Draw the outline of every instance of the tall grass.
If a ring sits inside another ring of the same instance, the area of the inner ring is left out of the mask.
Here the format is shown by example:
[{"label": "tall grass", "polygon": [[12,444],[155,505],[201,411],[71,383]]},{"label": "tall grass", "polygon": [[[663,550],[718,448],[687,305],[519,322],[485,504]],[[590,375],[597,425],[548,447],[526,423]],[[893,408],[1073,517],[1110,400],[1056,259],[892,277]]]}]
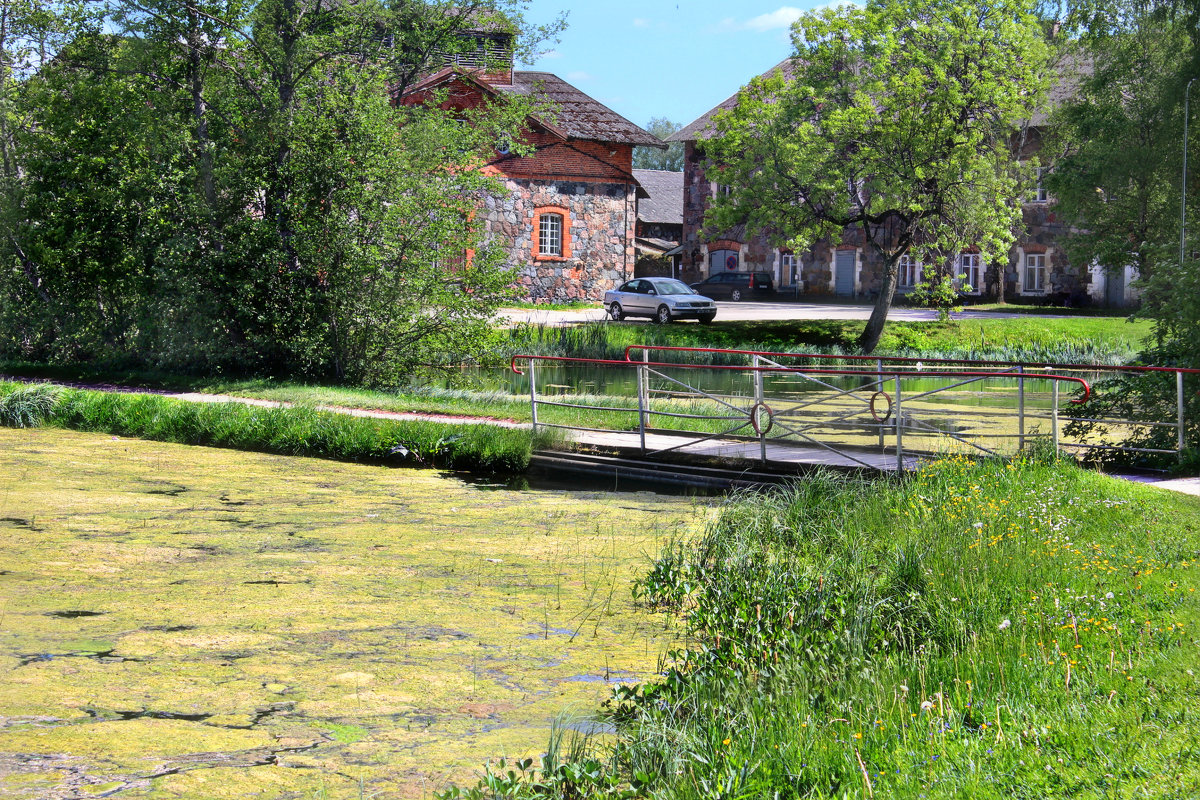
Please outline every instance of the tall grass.
[{"label": "tall grass", "polygon": [[[1122,364],[1135,358],[1146,326],[1131,328],[1125,320],[1086,318],[1078,320],[997,319],[954,324],[890,322],[875,355],[905,357],[1096,364]],[[648,326],[601,322],[572,326],[523,325],[501,332],[500,354],[506,358],[518,353],[598,359],[623,359],[626,346],[635,345],[702,347],[839,355],[856,354],[855,341],[863,323],[854,321],[818,320],[753,323],[730,323],[724,326]],[[691,363],[736,364],[745,362],[743,357],[720,354],[686,354]],[[671,354],[657,353],[655,360],[671,360]]]},{"label": "tall grass", "polygon": [[0,384],[0,423],[25,427],[48,424],[74,429],[172,442],[341,460],[413,464],[494,473],[522,471],[528,464],[534,438],[530,431],[485,425],[461,425],[415,420],[396,421],[356,417],[302,407],[260,408],[237,403],[215,404],[193,403],[151,394],[125,394],[72,389],[43,385]]},{"label": "tall grass", "polygon": [[[1043,457],[1005,463],[946,458],[909,479],[883,483],[823,474],[782,491],[747,494],[732,500],[698,541],[670,546],[638,585],[638,597],[683,621],[693,645],[673,654],[662,682],[618,689],[606,712],[619,728],[616,744],[606,751],[606,781],[593,780],[574,796],[617,797],[623,791],[659,798],[889,798],[1200,797],[1200,688],[1195,673],[1200,507],[1195,501],[1116,481]],[[515,783],[494,796],[548,796],[533,779]]]}]

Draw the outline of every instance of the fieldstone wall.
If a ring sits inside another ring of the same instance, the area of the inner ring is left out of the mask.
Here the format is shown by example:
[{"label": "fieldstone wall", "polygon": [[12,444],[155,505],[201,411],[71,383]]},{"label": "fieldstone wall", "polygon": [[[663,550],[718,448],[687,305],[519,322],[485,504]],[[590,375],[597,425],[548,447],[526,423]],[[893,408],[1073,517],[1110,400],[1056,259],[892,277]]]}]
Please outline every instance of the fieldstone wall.
[{"label": "fieldstone wall", "polygon": [[[632,277],[635,260],[634,233],[636,222],[636,195],[633,183],[599,183],[565,180],[537,180],[508,178],[504,181],[510,194],[501,198],[487,198],[483,211],[487,233],[508,243],[510,263],[519,270],[518,284],[529,301],[555,302],[582,300],[602,300],[604,292]],[[534,259],[533,252],[535,209],[545,206],[561,206],[569,212],[568,232],[569,250],[562,259]]]},{"label": "fieldstone wall", "polygon": [[[989,265],[982,296],[995,297],[1002,293],[1008,298],[1044,296],[1055,301],[1081,305],[1096,299],[1100,289],[1094,285],[1093,271],[1086,265],[1071,264],[1060,242],[1070,230],[1055,214],[1053,203],[1026,203],[1023,208],[1024,231],[1019,235],[1006,263]],[[689,141],[685,143],[684,215],[682,237],[683,250],[682,265],[684,279],[690,282],[708,277],[707,243],[712,237],[704,235],[703,220],[714,188],[705,173],[705,161],[695,142]],[[873,297],[880,288],[882,261],[871,249],[862,247],[862,232],[857,228],[847,228],[840,242],[825,241],[798,255],[802,264],[803,294],[831,294],[834,290],[833,266],[835,245],[857,246],[860,270],[856,277],[856,294],[862,297]],[[778,275],[776,250],[765,236],[738,235],[738,230],[722,232],[720,238],[735,240],[741,252],[741,271],[768,271],[774,273],[778,285],[782,276]],[[1048,284],[1044,293],[1024,292],[1020,280],[1024,252],[1044,252],[1048,254]],[[1035,151],[1041,142],[1032,142],[1028,147]]]}]

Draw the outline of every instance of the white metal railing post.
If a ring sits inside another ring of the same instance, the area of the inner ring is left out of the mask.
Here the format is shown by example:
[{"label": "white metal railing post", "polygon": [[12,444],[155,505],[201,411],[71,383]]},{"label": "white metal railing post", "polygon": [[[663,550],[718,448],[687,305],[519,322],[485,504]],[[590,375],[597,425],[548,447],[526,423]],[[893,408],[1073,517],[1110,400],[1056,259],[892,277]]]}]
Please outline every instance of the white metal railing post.
[{"label": "white metal railing post", "polygon": [[[1024,377],[1018,377],[1018,449],[1022,452],[1025,448],[1025,434],[1026,430],[1025,407],[1025,381]],[[1023,376],[1024,372],[1024,367],[1020,365],[1017,368],[1018,374]]]},{"label": "white metal railing post", "polygon": [[1185,430],[1185,405],[1184,382],[1184,373],[1178,369],[1175,374],[1176,378],[1177,402],[1177,446],[1179,459],[1182,460],[1186,443]]},{"label": "white metal railing post", "polygon": [[764,402],[763,378],[760,359],[759,355],[752,355],[752,366],[754,370],[754,405],[751,412],[755,417],[752,423],[758,434],[760,445],[760,461],[765,464],[767,460],[767,452],[765,432],[761,425],[756,424],[758,413]]},{"label": "white metal railing post", "polygon": [[1057,380],[1054,379],[1052,393],[1052,439],[1054,454],[1056,458],[1059,454],[1060,450],[1059,445],[1059,411],[1058,407],[1059,403],[1059,385]]},{"label": "white metal railing post", "polygon": [[532,429],[536,436],[538,426],[537,400],[536,398],[536,359],[530,358],[528,362],[529,379],[531,403]]},{"label": "white metal railing post", "polygon": [[[882,359],[877,359],[876,364],[878,379],[875,385],[875,391],[878,392],[882,391],[884,386],[882,371]],[[878,422],[878,443],[882,455],[885,445],[884,422]]]},{"label": "white metal railing post", "polygon": [[895,377],[895,423],[896,439],[897,461],[897,469],[902,472],[904,470],[903,439],[902,428],[903,430],[901,387],[901,376],[897,373]]},{"label": "white metal railing post", "polygon": [[644,456],[646,452],[646,386],[648,382],[648,368],[645,364],[637,366],[638,421],[641,452]]}]

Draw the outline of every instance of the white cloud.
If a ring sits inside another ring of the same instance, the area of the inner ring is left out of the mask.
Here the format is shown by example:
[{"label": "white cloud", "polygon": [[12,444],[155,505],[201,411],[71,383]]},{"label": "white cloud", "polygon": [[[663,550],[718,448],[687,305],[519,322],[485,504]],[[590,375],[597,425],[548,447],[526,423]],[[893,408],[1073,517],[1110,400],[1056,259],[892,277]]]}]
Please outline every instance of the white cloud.
[{"label": "white cloud", "polygon": [[744,23],[744,28],[758,32],[764,32],[784,28],[789,28],[804,12],[800,9],[789,6],[785,6],[773,11],[753,18]]},{"label": "white cloud", "polygon": [[582,71],[574,71],[568,73],[566,76],[567,80],[577,82],[585,82],[594,80],[594,77],[589,73]]},{"label": "white cloud", "polygon": [[557,59],[562,57],[562,54],[558,51],[552,49],[540,54],[540,59]]},{"label": "white cloud", "polygon": [[651,26],[651,20],[644,18],[633,18],[632,23],[633,27],[638,28],[647,28]]}]

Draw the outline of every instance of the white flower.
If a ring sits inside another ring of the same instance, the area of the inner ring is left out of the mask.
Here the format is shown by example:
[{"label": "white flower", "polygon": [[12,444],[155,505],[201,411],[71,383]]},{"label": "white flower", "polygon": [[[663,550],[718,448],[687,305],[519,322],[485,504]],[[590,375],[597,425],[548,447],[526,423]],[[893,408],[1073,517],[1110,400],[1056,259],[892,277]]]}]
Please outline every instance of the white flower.
[{"label": "white flower", "polygon": [[1114,593],[1110,591],[1105,594],[1105,598],[1108,599],[1113,599],[1114,597]]},{"label": "white flower", "polygon": [[1011,623],[1010,619],[1005,618],[999,625],[998,628],[1000,630],[1004,630],[1010,627]]},{"label": "white flower", "polygon": [[927,700],[921,703],[920,708],[923,711],[927,711],[933,708],[933,703]]},{"label": "white flower", "polygon": [[977,522],[973,524],[973,527],[977,529],[981,529],[983,527],[983,523],[981,522]]}]

